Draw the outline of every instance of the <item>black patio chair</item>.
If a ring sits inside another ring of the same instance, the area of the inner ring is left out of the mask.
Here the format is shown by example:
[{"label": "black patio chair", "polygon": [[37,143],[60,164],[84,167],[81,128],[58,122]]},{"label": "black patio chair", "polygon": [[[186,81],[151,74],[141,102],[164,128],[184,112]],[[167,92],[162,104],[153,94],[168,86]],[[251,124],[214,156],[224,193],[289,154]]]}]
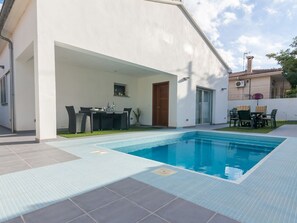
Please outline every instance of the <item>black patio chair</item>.
[{"label": "black patio chair", "polygon": [[229,127],[231,127],[232,123],[233,120],[233,126],[235,127],[238,120],[239,120],[238,117],[237,109],[235,108],[234,108],[230,110],[229,115],[230,120],[229,121]]},{"label": "black patio chair", "polygon": [[270,122],[271,128],[276,128],[276,117],[277,109],[273,109],[271,112],[271,114],[267,114],[266,117],[263,118],[263,121]]},{"label": "black patio chair", "polygon": [[132,108],[124,108],[124,111],[128,112],[127,123],[127,129],[131,128],[130,127],[130,120],[132,119],[130,119]]},{"label": "black patio chair", "polygon": [[100,114],[100,120],[101,126],[101,130],[112,130],[113,128],[113,124],[114,116],[113,112],[108,112]]},{"label": "black patio chair", "polygon": [[100,114],[98,113],[94,113],[93,116],[93,123],[91,123],[92,122],[91,117],[91,111],[89,111],[93,108],[91,107],[80,107],[80,113],[86,113],[87,116],[90,117],[90,124],[93,131],[94,130],[99,130],[101,129],[100,124]]},{"label": "black patio chair", "polygon": [[256,125],[254,118],[252,117],[249,110],[242,110],[238,111],[238,120],[239,118],[238,128],[239,126],[242,127],[255,127]]},{"label": "black patio chair", "polygon": [[114,113],[113,118],[113,129],[119,130],[123,130],[128,128],[128,122],[127,118],[128,118],[127,114],[124,112],[120,112],[122,113]]},{"label": "black patio chair", "polygon": [[69,121],[68,129],[69,133],[75,133],[85,132],[86,122],[86,114],[84,113],[75,113],[75,111],[74,106],[66,106],[66,109],[68,113]]}]

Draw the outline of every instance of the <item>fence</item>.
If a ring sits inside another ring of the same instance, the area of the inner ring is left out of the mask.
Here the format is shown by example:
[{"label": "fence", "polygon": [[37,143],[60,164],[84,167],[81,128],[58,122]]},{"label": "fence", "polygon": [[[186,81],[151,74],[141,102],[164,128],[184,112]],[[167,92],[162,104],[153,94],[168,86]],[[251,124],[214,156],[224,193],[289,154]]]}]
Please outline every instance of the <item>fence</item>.
[{"label": "fence", "polygon": [[258,100],[233,100],[228,102],[228,109],[230,110],[235,107],[243,105],[248,105],[251,107],[251,111],[255,111],[255,107],[258,105],[267,105],[267,113],[270,113],[272,109],[278,109],[278,111],[276,117],[277,120],[281,120],[296,121],[297,119],[297,98],[284,98],[280,99],[261,99],[257,101]]}]

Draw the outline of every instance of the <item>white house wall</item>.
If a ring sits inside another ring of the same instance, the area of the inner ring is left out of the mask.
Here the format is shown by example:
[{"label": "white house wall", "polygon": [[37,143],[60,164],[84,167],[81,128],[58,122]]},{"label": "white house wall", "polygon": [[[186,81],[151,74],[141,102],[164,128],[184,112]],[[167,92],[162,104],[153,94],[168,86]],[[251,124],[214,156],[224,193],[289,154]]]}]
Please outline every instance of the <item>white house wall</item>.
[{"label": "white house wall", "polygon": [[176,85],[177,81],[176,76],[172,75],[166,75],[162,74],[164,75],[156,75],[147,77],[139,78],[137,82],[138,84],[138,94],[137,107],[139,107],[142,113],[140,119],[141,124],[148,125],[152,125],[152,113],[153,101],[152,97],[153,91],[153,83],[158,83],[165,82],[169,81],[169,110],[168,125],[174,127],[178,126],[177,125],[176,119],[177,111],[177,96],[176,98],[177,92]]},{"label": "white house wall", "polygon": [[[8,73],[7,78],[7,98],[8,104],[4,105],[3,106],[0,102],[0,125],[5,127],[10,128],[10,106],[9,107],[10,96],[9,91],[10,93],[10,76]],[[5,48],[3,53],[0,56],[1,65],[4,65],[4,69],[0,69],[0,78],[2,78],[9,70],[9,63],[8,48]],[[0,88],[1,90],[1,86]]]},{"label": "white house wall", "polygon": [[[226,121],[224,115],[227,104],[227,99],[224,92],[220,92],[219,88],[228,86],[224,77],[220,82],[215,78],[221,78],[226,71],[216,57],[177,6],[164,4],[141,0],[90,0],[86,1],[72,0],[61,0],[41,1],[33,0],[21,19],[13,35],[13,39],[15,46],[15,55],[16,59],[34,40],[35,103],[36,107],[37,133],[44,132],[38,138],[43,139],[55,137],[56,122],[55,111],[60,112],[61,106],[55,94],[60,92],[55,85],[59,82],[55,79],[60,77],[55,69],[59,69],[60,65],[55,65],[54,46],[56,42],[62,43],[111,57],[137,64],[177,76],[177,78],[172,78],[172,83],[176,83],[175,89],[176,95],[169,98],[177,101],[170,103],[173,107],[176,103],[177,108],[170,107],[170,124],[177,127],[195,125],[195,93],[197,85],[215,90],[215,99],[217,103],[214,107],[213,117],[214,123],[221,123]],[[191,75],[191,87],[177,83],[179,79],[190,74]],[[147,114],[143,121],[149,125],[151,115]],[[27,95],[15,95],[21,99],[27,99]],[[192,61],[193,67],[189,74],[188,66]],[[64,119],[62,126],[66,125]],[[57,117],[59,123],[61,117]],[[181,101],[182,106],[178,105]]]},{"label": "white house wall", "polygon": [[17,74],[15,78],[15,96],[16,94],[15,101],[15,129],[18,131],[35,130],[35,104],[34,81],[34,59],[32,58],[27,61],[23,61],[23,60],[15,62],[15,73]]},{"label": "white house wall", "polygon": [[[72,64],[56,61],[56,80],[57,100],[56,98],[57,106],[57,128],[68,128],[68,115],[65,106],[73,105],[77,113],[80,109],[80,107],[106,107],[108,102],[111,106],[112,102],[116,106],[115,110],[122,110],[126,107],[135,109],[137,97],[137,78],[119,73],[108,73],[89,68],[78,66]],[[113,96],[114,92],[114,83],[126,84],[128,95],[130,97],[125,97]]]},{"label": "white house wall", "polygon": [[[17,25],[13,33],[11,38],[14,45],[14,55],[15,73],[14,77],[15,99],[15,130],[19,131],[24,130],[30,130],[35,129],[34,122],[35,117],[34,106],[34,86],[33,77],[34,73],[32,72],[33,66],[32,61],[28,64],[23,67],[19,66],[17,61],[20,56],[30,45],[34,40],[36,36],[36,7],[33,0],[28,6],[25,12],[22,16]],[[10,118],[10,89],[9,87],[10,83],[8,83],[8,89],[9,105],[2,107],[0,104],[0,124],[6,127],[11,128]],[[0,57],[1,65],[5,66],[4,72],[10,71],[10,66],[8,44],[5,48],[1,53]],[[22,62],[26,63],[33,55],[32,53],[31,56],[27,58],[27,60]],[[10,80],[10,76],[8,76],[8,80]]]},{"label": "white house wall", "polygon": [[[56,42],[65,43],[73,46],[149,67],[175,75],[177,75],[179,79],[188,74],[188,63],[193,62],[192,76],[200,76],[192,80],[190,89],[186,89],[182,86],[178,84],[177,97],[182,99],[185,91],[188,93],[188,98],[184,98],[183,105],[177,108],[176,126],[189,126],[195,124],[195,97],[196,85],[216,89],[215,97],[217,102],[221,102],[214,107],[213,119],[214,123],[221,123],[226,122],[227,98],[227,94],[219,91],[220,86],[227,87],[227,80],[223,79],[222,83],[217,83],[216,78],[220,78],[227,72],[213,53],[177,6],[157,3],[141,0],[103,0],[99,1],[95,0],[90,0],[87,2],[68,0],[54,0],[50,1],[42,1],[38,2],[38,9],[41,30],[43,32],[51,32],[46,38]],[[146,117],[147,121],[152,117]]]}]

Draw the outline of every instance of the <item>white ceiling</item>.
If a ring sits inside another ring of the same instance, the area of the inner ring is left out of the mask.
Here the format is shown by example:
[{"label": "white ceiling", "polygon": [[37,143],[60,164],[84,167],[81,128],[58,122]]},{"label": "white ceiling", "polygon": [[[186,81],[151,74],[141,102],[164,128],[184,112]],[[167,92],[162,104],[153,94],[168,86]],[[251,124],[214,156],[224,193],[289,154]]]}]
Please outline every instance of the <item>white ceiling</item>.
[{"label": "white ceiling", "polygon": [[114,58],[108,57],[103,55],[85,52],[79,52],[79,51],[61,47],[56,45],[55,49],[56,57],[56,61],[69,64],[74,64],[77,66],[79,66],[106,72],[115,72],[123,74],[135,76],[150,75],[157,75],[164,74],[163,72],[155,70],[142,66],[134,64]]}]

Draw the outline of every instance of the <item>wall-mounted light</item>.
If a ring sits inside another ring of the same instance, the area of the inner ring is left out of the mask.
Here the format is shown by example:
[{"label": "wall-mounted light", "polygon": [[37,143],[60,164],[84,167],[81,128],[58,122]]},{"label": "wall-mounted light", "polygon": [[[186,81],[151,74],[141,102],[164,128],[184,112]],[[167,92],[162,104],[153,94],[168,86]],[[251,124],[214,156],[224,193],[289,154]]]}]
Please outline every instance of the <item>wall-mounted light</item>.
[{"label": "wall-mounted light", "polygon": [[179,83],[189,80],[191,78],[188,76],[186,76],[182,78],[178,81]]},{"label": "wall-mounted light", "polygon": [[227,90],[227,88],[221,88],[221,91]]},{"label": "wall-mounted light", "polygon": [[3,69],[6,67],[4,65],[0,65],[0,68]]}]

